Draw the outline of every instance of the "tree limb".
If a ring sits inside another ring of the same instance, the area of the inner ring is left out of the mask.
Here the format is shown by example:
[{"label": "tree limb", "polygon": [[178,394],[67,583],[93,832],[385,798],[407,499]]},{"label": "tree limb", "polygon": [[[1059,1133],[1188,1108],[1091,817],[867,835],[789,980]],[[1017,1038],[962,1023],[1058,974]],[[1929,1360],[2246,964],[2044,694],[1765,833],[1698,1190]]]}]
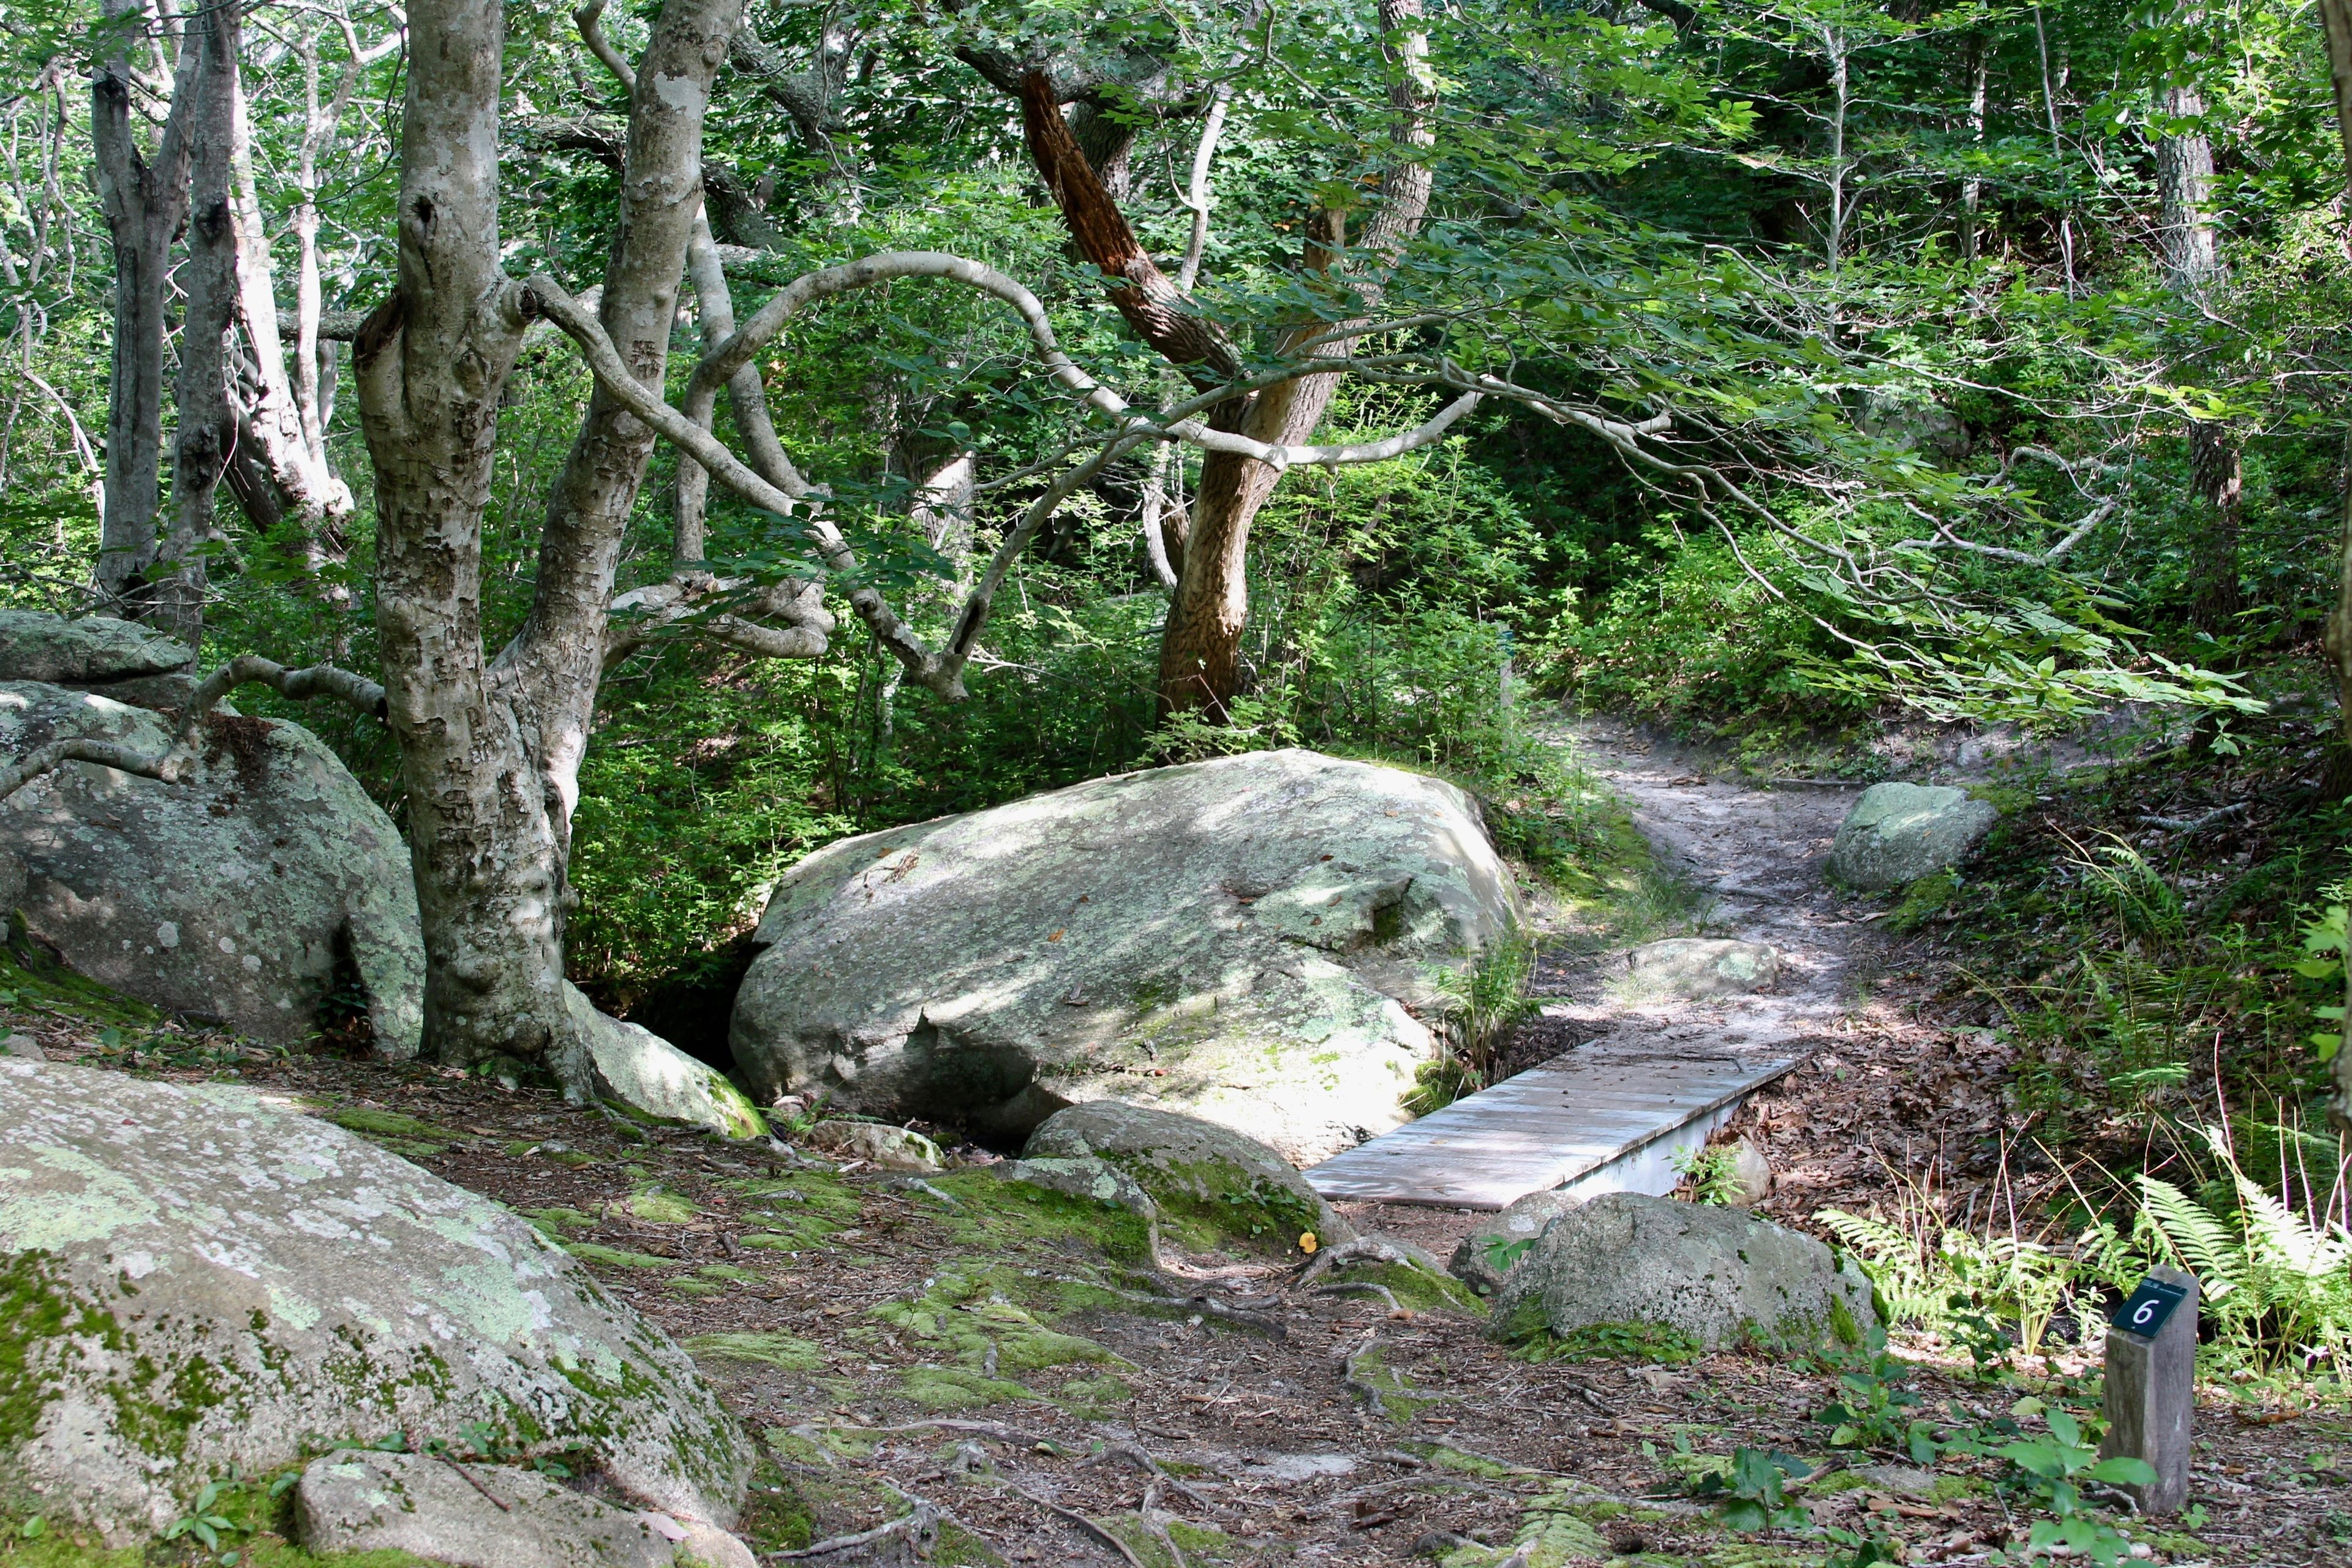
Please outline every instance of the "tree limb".
[{"label": "tree limb", "polygon": [[328,664],[290,670],[260,656],[246,655],[230,661],[200,684],[184,710],[173,742],[160,753],[142,752],[124,745],[81,737],[63,738],[36,748],[0,770],[0,800],[4,800],[34,779],[71,760],[90,762],[169,784],[177,783],[199,752],[202,722],[230,690],[247,683],[265,684],[297,702],[329,697],[382,721],[385,716],[385,690],[379,684]]}]

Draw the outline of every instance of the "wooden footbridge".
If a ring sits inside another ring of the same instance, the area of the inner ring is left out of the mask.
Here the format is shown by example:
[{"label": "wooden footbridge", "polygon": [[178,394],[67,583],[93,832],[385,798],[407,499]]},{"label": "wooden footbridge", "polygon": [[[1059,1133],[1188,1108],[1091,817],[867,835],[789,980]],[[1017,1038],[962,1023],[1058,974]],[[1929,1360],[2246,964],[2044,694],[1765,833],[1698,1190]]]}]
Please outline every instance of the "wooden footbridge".
[{"label": "wooden footbridge", "polygon": [[1717,1026],[1636,1025],[1578,1048],[1326,1161],[1303,1173],[1318,1193],[1332,1200],[1406,1203],[1494,1211],[1531,1192],[1563,1187],[1583,1195],[1618,1190],[1664,1194],[1681,1180],[1675,1156],[1701,1145],[1754,1090],[1790,1071],[1806,1054],[1796,1039],[1778,1029],[1759,1039]]}]

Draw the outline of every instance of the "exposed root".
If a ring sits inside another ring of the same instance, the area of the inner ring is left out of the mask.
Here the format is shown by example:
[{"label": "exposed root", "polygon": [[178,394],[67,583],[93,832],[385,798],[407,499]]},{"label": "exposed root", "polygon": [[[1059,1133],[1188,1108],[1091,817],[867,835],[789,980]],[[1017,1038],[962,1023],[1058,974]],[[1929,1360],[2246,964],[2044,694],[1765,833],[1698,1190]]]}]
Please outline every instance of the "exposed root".
[{"label": "exposed root", "polygon": [[1086,1516],[1008,1481],[1007,1489],[1024,1499],[1076,1526],[1091,1538],[1112,1548],[1132,1568],[1150,1568],[1126,1542]]},{"label": "exposed root", "polygon": [[1386,1286],[1371,1281],[1344,1281],[1313,1288],[1310,1293],[1318,1296],[1352,1294],[1377,1295],[1386,1301],[1392,1314],[1399,1317],[1410,1317],[1410,1313]]},{"label": "exposed root", "polygon": [[772,1560],[801,1560],[836,1556],[847,1552],[871,1552],[887,1542],[903,1542],[919,1559],[927,1559],[939,1536],[942,1512],[933,1505],[918,1498],[910,1513],[866,1531],[830,1538],[803,1548],[761,1554]]},{"label": "exposed root", "polygon": [[1377,1332],[1368,1333],[1344,1358],[1342,1383],[1347,1388],[1365,1400],[1374,1415],[1386,1418],[1390,1414],[1381,1390],[1359,1375],[1357,1369],[1360,1360],[1379,1347]]},{"label": "exposed root", "polygon": [[1208,1317],[1277,1339],[1286,1338],[1286,1327],[1280,1320],[1269,1314],[1234,1308],[1203,1292],[1186,1296],[1167,1296],[1125,1289],[1099,1280],[1056,1275],[1058,1280],[1105,1291],[1137,1304],[1197,1311]]},{"label": "exposed root", "polygon": [[1295,1288],[1305,1289],[1341,1264],[1368,1261],[1391,1264],[1425,1271],[1424,1268],[1399,1247],[1377,1237],[1360,1237],[1352,1240],[1327,1247],[1318,1252],[1297,1281]]},{"label": "exposed root", "polygon": [[1153,1478],[1153,1488],[1163,1485],[1181,1492],[1202,1507],[1213,1510],[1222,1510],[1223,1506],[1171,1473],[1151,1454],[1138,1445],[1121,1444],[1111,1447],[1091,1463],[1100,1463],[1112,1458],[1124,1458]]}]

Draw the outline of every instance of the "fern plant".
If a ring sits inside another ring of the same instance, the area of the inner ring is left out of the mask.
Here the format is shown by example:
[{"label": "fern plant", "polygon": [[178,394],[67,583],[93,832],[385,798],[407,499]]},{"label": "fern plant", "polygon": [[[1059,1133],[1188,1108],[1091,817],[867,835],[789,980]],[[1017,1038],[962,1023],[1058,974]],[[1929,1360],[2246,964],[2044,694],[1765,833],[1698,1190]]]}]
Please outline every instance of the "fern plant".
[{"label": "fern plant", "polygon": [[2244,1175],[2224,1133],[2215,1129],[2199,1129],[2228,1178],[2226,1190],[2235,1200],[2221,1206],[2194,1197],[2163,1178],[2142,1173],[2136,1181],[2141,1202],[2137,1238],[2147,1249],[2199,1276],[2201,1310],[2217,1323],[2217,1342],[2226,1353],[2264,1371],[2275,1371],[2292,1360],[2310,1367],[2323,1363],[2341,1370],[2352,1347],[2352,1233],[2335,1222],[2314,1223]]}]

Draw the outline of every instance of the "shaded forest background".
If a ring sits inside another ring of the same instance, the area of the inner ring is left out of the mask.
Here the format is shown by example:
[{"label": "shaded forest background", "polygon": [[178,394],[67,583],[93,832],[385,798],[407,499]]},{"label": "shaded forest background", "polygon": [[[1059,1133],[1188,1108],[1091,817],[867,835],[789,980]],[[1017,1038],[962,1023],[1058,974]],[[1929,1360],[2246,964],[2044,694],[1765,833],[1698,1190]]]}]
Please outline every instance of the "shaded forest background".
[{"label": "shaded forest background", "polygon": [[[2352,267],[2324,38],[2311,9],[2288,5],[1496,3],[1430,13],[1439,108],[1430,216],[1391,286],[1390,314],[1507,312],[1490,337],[1519,384],[1681,418],[1681,451],[1768,498],[1775,521],[1709,503],[1582,431],[1491,399],[1436,444],[1387,463],[1288,474],[1252,533],[1244,689],[1225,724],[1154,712],[1161,591],[1143,534],[1197,477],[1198,458],[1124,458],[1065,505],[1002,593],[961,704],[911,688],[849,616],[822,659],[760,661],[676,626],[607,672],[574,831],[569,971],[601,1003],[695,1047],[711,1036],[766,887],[801,854],[844,834],[978,806],[1138,763],[1290,742],[1441,769],[1476,787],[1523,854],[1567,855],[1592,827],[1558,805],[1560,756],[1535,730],[1560,699],[1723,736],[1758,756],[1829,752],[1900,716],[2059,724],[2123,700],[2184,703],[2221,756],[2263,730],[2263,705],[2331,700],[2319,641],[2338,581]],[[1029,282],[1079,363],[1141,395],[1183,387],[1109,309],[1023,148],[1020,106],[968,60],[993,47],[1050,47],[1108,62],[1083,112],[1133,131],[1116,189],[1146,248],[1172,271],[1192,230],[1188,177],[1210,102],[1230,106],[1209,174],[1199,310],[1239,332],[1282,317],[1316,215],[1360,207],[1384,110],[1371,6],[1307,6],[757,5],[714,97],[705,177],[711,226],[743,293],[879,249],[954,250]],[[864,573],[918,622],[945,622],[971,570],[1038,489],[1068,421],[1038,385],[1017,326],[984,301],[906,282],[839,300],[797,321],[766,386],[784,442],[852,516]],[[92,168],[90,70],[138,8],[8,4],[0,203],[0,595],[25,606],[83,610],[98,547],[114,264]],[[403,38],[394,10],[258,5],[244,18],[253,200],[289,310],[310,225],[324,312],[365,313],[389,290]],[[236,481],[204,548],[205,652],[373,668],[373,498],[354,397],[326,399],[323,444],[353,503],[331,526],[271,513]],[[561,8],[509,18],[508,268],[592,283],[612,238],[616,90]],[[533,339],[501,412],[482,616],[494,648],[529,611],[541,510],[590,380],[569,342]],[[828,576],[792,522],[715,499],[709,559],[747,577]],[[621,585],[663,580],[673,559],[677,459],[664,447],[631,522]],[[1343,385],[1320,439],[1381,434],[1428,416],[1434,391],[1356,381]],[[397,761],[370,721],[302,710],[399,819]],[[965,452],[983,488],[948,509],[924,486]],[[134,112],[152,138],[169,73],[147,68]],[[653,8],[620,8],[603,26],[633,54]],[[2341,872],[2315,864],[2277,912]]]}]

